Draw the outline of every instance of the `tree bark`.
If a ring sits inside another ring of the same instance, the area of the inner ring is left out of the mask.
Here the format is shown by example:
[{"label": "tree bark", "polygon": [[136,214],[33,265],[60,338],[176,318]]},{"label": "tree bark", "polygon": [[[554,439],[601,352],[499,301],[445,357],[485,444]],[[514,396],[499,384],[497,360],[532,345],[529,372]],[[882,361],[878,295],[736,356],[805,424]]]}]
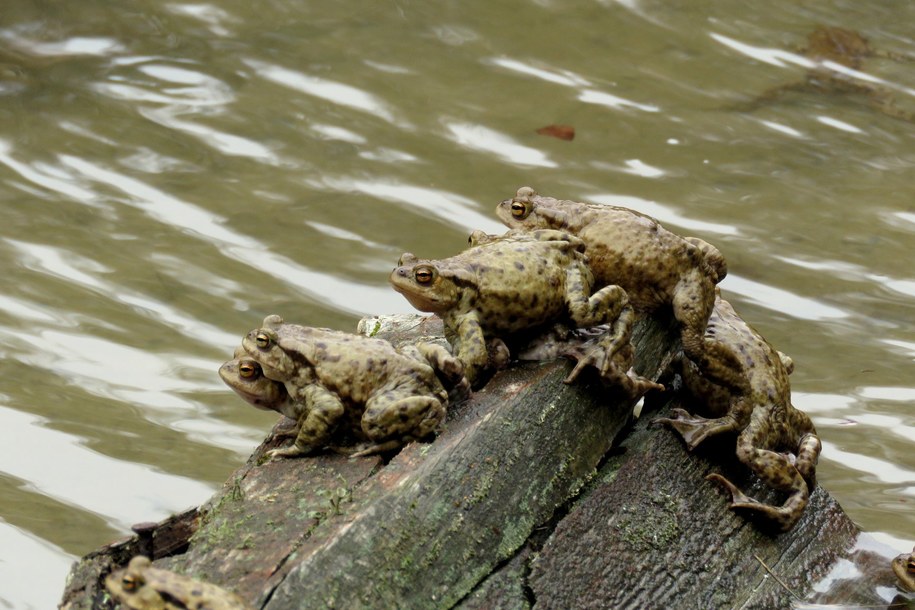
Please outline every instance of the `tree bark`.
[{"label": "tree bark", "polygon": [[[632,402],[588,376],[572,385],[562,384],[570,363],[523,363],[501,372],[469,400],[451,407],[444,430],[433,443],[411,443],[386,464],[377,457],[350,459],[332,454],[262,463],[263,453],[277,445],[271,435],[206,505],[157,526],[143,526],[140,534],[90,554],[74,567],[63,598],[67,608],[109,608],[99,583],[107,573],[137,553],[149,554],[159,565],[233,589],[257,608],[578,608],[635,607],[786,608],[793,596],[768,573],[764,564],[798,596],[808,596],[814,582],[850,553],[859,531],[825,490],[817,488],[799,524],[789,533],[771,536],[728,510],[725,494],[702,477],[718,470],[762,499],[773,499],[735,460],[733,441],[712,443],[691,455],[671,430],[648,426],[646,414],[632,427]],[[657,379],[677,349],[672,324],[642,319],[634,335],[639,373]],[[394,342],[441,336],[434,319],[365,320],[362,327]],[[672,392],[649,399],[644,410],[669,408]]]}]

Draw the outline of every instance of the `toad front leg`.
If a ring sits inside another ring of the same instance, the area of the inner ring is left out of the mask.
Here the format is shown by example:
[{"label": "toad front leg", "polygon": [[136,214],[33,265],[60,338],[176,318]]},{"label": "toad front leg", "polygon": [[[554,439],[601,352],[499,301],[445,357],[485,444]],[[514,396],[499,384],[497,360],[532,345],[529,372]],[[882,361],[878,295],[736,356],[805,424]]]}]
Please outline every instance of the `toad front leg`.
[{"label": "toad front leg", "polygon": [[289,447],[271,450],[267,454],[269,459],[292,457],[309,454],[320,448],[330,435],[331,430],[345,412],[345,406],[338,396],[317,384],[310,384],[298,391],[298,398],[305,401],[306,406],[294,444]]},{"label": "toad front leg", "polygon": [[[469,314],[460,317],[454,324],[457,338],[456,354],[458,359],[463,363],[464,373],[472,388],[478,390],[481,386],[481,381],[485,381],[482,375],[488,361],[488,354],[486,342],[479,319],[475,314]],[[450,326],[446,319],[446,327]]]},{"label": "toad front leg", "polygon": [[587,354],[580,358],[571,372],[564,381],[571,384],[588,365],[596,367],[605,381],[622,388],[631,396],[635,398],[652,389],[663,390],[663,386],[636,374],[631,368],[634,352],[631,342],[632,327],[635,314],[624,289],[616,285],[605,286],[589,297],[587,295],[588,277],[577,269],[571,269],[568,274],[567,293],[567,304],[573,321],[580,327],[588,327],[610,322],[610,329]]}]

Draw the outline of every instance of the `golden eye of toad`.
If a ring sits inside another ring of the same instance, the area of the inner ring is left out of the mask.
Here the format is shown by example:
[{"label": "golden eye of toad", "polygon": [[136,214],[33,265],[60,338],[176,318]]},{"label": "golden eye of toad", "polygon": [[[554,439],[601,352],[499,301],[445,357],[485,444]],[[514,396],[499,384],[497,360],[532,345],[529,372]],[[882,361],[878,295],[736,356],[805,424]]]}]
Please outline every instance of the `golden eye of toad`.
[{"label": "golden eye of toad", "polygon": [[259,368],[256,363],[248,362],[240,364],[239,369],[239,374],[242,378],[246,379],[250,379],[258,377],[259,372]]},{"label": "golden eye of toad", "polygon": [[433,273],[430,269],[426,268],[420,268],[414,271],[414,278],[417,283],[422,284],[429,284],[433,279]]},{"label": "golden eye of toad", "polygon": [[513,202],[511,206],[511,210],[512,216],[516,218],[521,219],[525,218],[528,214],[528,207],[525,203],[521,202]]},{"label": "golden eye of toad", "polygon": [[138,588],[140,583],[138,579],[135,576],[127,574],[122,579],[122,584],[123,588],[127,591],[134,591]]},{"label": "golden eye of toad", "polygon": [[256,345],[260,348],[265,349],[269,347],[271,342],[269,336],[265,333],[261,332],[256,335],[255,340]]}]

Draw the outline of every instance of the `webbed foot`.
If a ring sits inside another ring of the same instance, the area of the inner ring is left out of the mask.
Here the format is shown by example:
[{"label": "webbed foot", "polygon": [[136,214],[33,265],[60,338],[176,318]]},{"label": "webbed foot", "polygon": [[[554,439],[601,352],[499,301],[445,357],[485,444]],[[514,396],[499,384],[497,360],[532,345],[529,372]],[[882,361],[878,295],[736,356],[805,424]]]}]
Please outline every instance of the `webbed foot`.
[{"label": "webbed foot", "polygon": [[796,524],[808,502],[809,494],[806,487],[802,490],[796,490],[781,507],[766,504],[748,496],[735,485],[722,475],[715,473],[705,476],[706,480],[713,481],[725,488],[731,495],[730,509],[737,511],[747,511],[754,516],[762,519],[769,525],[782,532],[788,531]]},{"label": "webbed foot", "polygon": [[309,454],[314,452],[315,448],[301,448],[294,444],[288,447],[279,448],[271,450],[266,453],[267,460],[271,461],[283,458],[293,458]]},{"label": "webbed foot", "polygon": [[667,418],[655,418],[652,423],[669,425],[677,431],[686,443],[687,448],[691,451],[709,437],[735,429],[733,421],[728,418],[710,419],[692,415],[682,408],[676,408],[671,411],[673,417]]}]

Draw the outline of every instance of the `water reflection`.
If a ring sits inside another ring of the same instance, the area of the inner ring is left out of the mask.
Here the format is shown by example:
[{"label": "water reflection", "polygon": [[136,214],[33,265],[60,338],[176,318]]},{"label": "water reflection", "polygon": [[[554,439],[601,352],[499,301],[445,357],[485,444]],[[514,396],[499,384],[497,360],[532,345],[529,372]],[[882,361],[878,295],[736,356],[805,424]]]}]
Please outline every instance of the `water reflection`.
[{"label": "water reflection", "polygon": [[520,144],[507,135],[481,125],[456,122],[446,123],[452,139],[459,145],[471,150],[485,152],[500,158],[503,162],[517,164],[523,166],[546,167],[557,167],[556,163],[540,150]]},{"label": "water reflection", "polygon": [[720,235],[739,235],[739,229],[735,226],[706,221],[686,216],[667,205],[634,196],[604,193],[586,195],[586,199],[591,202],[630,208],[655,218],[663,224],[701,233],[712,233]]},{"label": "water reflection", "polygon": [[396,120],[393,112],[386,103],[371,94],[356,87],[288,69],[256,60],[248,60],[244,63],[254,70],[257,75],[278,84],[315,97],[371,114],[391,123],[395,123],[402,128],[409,128],[409,124],[402,120]]},{"label": "water reflection", "polygon": [[481,229],[491,233],[502,233],[507,229],[492,217],[477,213],[474,209],[475,203],[460,195],[442,190],[426,188],[414,185],[396,184],[388,183],[382,180],[372,181],[353,178],[334,178],[326,177],[319,181],[313,182],[311,186],[344,192],[357,192],[363,195],[412,207],[465,229],[468,233],[476,229]]},{"label": "water reflection", "polygon": [[0,548],[4,549],[4,554],[16,557],[16,561],[3,561],[3,568],[0,572],[0,603],[4,607],[19,610],[43,610],[56,607],[59,602],[64,580],[72,562],[76,557],[66,554],[58,547],[0,520]]},{"label": "water reflection", "polygon": [[[42,419],[1,406],[0,415],[9,434],[7,442],[0,445],[0,461],[8,474],[28,482],[42,493],[67,503],[104,516],[108,521],[125,529],[138,521],[154,521],[206,499],[213,493],[214,487],[183,477],[165,474],[143,465],[113,459],[82,447],[80,439],[48,428]],[[30,459],[20,459],[27,454]]]}]

